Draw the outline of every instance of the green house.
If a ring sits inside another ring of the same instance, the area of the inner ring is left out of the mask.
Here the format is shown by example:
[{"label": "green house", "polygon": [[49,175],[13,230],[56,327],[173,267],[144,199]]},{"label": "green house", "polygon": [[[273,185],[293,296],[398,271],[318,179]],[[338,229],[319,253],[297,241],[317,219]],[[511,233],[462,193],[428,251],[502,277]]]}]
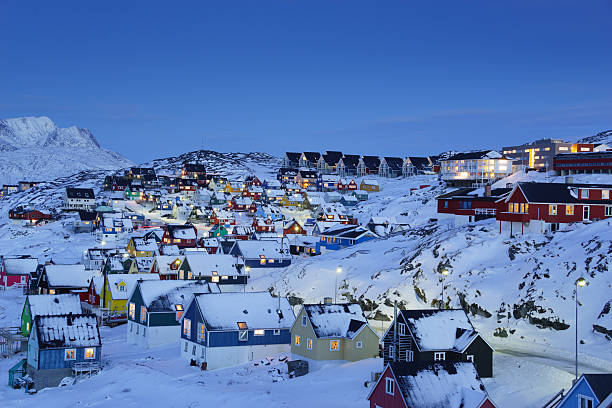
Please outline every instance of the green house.
[{"label": "green house", "polygon": [[209,238],[222,237],[224,237],[229,234],[228,230],[222,225],[217,225],[209,231]]},{"label": "green house", "polygon": [[79,296],[76,294],[60,294],[56,295],[27,295],[22,312],[20,328],[22,334],[26,336],[30,334],[34,318],[39,315],[56,315],[73,313],[74,314],[79,314],[83,313]]},{"label": "green house", "polygon": [[143,198],[144,198],[144,193],[140,191],[129,186],[125,188],[125,198],[128,200],[139,200]]}]

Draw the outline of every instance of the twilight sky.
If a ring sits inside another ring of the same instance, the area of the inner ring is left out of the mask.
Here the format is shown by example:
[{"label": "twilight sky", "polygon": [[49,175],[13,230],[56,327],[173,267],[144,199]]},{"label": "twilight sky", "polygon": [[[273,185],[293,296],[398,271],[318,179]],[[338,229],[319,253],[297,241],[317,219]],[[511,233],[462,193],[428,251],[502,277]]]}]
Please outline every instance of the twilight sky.
[{"label": "twilight sky", "polygon": [[0,0],[0,118],[47,115],[59,125],[91,128],[101,144],[138,162],[201,148],[225,151],[264,151],[279,155],[286,150],[341,150],[347,153],[409,155],[433,154],[444,150],[498,147],[545,137],[576,138],[612,128],[612,1],[469,1],[360,1],[318,0],[184,1],[52,1]]}]

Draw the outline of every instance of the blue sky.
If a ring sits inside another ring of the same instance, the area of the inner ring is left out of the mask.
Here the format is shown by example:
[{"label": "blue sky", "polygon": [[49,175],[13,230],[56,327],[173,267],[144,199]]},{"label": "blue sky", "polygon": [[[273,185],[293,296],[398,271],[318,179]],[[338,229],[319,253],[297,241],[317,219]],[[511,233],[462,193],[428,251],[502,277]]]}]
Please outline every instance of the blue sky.
[{"label": "blue sky", "polygon": [[341,150],[348,153],[410,155],[432,154],[445,150],[496,147],[544,137],[573,138],[612,128],[612,1],[423,1],[243,1],[193,2],[117,1],[91,2],[0,0],[0,118],[47,115],[61,126],[75,125],[90,128],[102,144],[138,162],[193,150],[202,147],[223,151],[264,151],[279,155],[286,150]]}]

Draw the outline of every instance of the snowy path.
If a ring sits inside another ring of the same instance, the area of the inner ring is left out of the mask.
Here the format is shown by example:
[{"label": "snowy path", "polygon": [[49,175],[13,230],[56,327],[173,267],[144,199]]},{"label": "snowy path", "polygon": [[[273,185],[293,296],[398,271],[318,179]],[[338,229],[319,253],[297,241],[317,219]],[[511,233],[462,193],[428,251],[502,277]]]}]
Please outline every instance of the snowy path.
[{"label": "snowy path", "polygon": [[[559,369],[573,375],[575,371],[575,361],[574,359],[537,353],[526,352],[512,349],[496,349],[496,353],[503,355],[515,357],[524,360],[528,360],[535,363],[552,367]],[[600,365],[579,360],[579,373],[609,373],[609,371]]]}]

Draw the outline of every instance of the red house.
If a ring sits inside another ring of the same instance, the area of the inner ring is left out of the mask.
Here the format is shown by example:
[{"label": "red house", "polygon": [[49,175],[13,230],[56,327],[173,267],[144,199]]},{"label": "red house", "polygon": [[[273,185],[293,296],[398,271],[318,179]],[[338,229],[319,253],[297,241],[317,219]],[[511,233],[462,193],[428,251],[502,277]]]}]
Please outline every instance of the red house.
[{"label": "red house", "polygon": [[214,210],[209,217],[209,225],[235,225],[236,223],[235,217],[229,211],[223,210],[218,210],[220,211]]},{"label": "red house", "polygon": [[207,176],[206,169],[204,164],[194,163],[185,163],[181,172],[181,178],[190,179],[195,179],[198,185],[206,185],[208,182]]},{"label": "red house", "polygon": [[388,364],[367,398],[370,404],[370,408],[411,408],[425,406],[452,408],[496,408],[487,393],[471,362],[460,362],[440,361],[435,363],[405,362]]},{"label": "red house", "polygon": [[36,258],[32,258],[28,256],[21,256],[13,258],[1,257],[0,264],[0,286],[9,287],[14,285],[23,286],[27,285],[31,276],[35,274],[38,266],[38,261]]},{"label": "red house", "polygon": [[9,211],[9,219],[16,220],[22,220],[28,223],[35,224],[40,220],[51,219],[53,218],[51,214],[46,214],[38,210],[30,209],[17,208]]},{"label": "red house", "polygon": [[355,180],[351,180],[346,186],[346,190],[350,191],[354,191],[358,189],[358,186]]},{"label": "red house", "polygon": [[478,221],[482,219],[495,217],[498,205],[497,201],[506,196],[511,192],[511,188],[492,189],[490,185],[483,189],[469,188],[461,188],[442,195],[437,197],[437,212],[441,214],[452,214],[467,222]]},{"label": "red house", "polygon": [[94,277],[90,282],[87,294],[87,298],[86,303],[87,303],[93,306],[100,307],[101,297],[101,293],[103,289],[104,281],[104,277]]},{"label": "red house", "polygon": [[254,227],[256,232],[275,232],[275,228],[274,224],[270,218],[265,218],[267,219],[254,217],[253,220],[252,226]]},{"label": "red house", "polygon": [[603,152],[575,153],[558,154],[553,159],[553,168],[557,175],[563,175],[584,173],[588,174],[597,173],[602,173],[609,174],[612,170],[612,152],[605,151]]},{"label": "red house", "polygon": [[587,221],[595,221],[612,217],[612,201],[610,195],[612,185],[590,184],[545,183],[529,182],[525,183],[518,183],[507,197],[497,201],[496,219],[499,221],[500,233],[505,229],[511,234],[522,234],[527,231],[536,232],[557,231],[565,224]]},{"label": "red house", "polygon": [[179,179],[178,183],[179,187],[179,191],[194,192],[197,190],[198,184],[197,180],[193,179]]},{"label": "red house", "polygon": [[186,224],[184,225],[167,225],[163,226],[164,232],[162,238],[162,242],[165,244],[172,244],[176,245],[180,248],[185,248],[189,247],[194,248],[196,247],[197,231],[195,227],[191,224]]},{"label": "red house", "polygon": [[283,235],[304,235],[307,233],[304,229],[296,220],[292,220],[284,225],[283,230]]}]

